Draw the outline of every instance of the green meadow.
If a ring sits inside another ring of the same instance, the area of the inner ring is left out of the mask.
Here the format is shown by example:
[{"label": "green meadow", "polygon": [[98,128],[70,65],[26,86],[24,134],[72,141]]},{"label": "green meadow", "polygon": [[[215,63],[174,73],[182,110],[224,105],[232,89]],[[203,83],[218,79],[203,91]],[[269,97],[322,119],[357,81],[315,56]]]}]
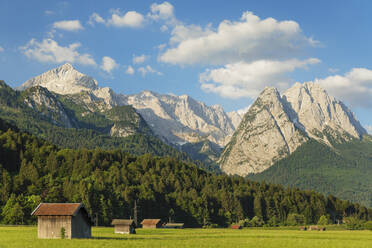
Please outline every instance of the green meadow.
[{"label": "green meadow", "polygon": [[242,230],[222,229],[195,229],[173,230],[162,229],[148,230],[137,229],[137,235],[129,235],[113,234],[113,228],[93,228],[93,239],[61,240],[57,239],[53,240],[47,240],[37,239],[37,228],[28,226],[2,226],[0,229],[0,248],[24,248],[33,247],[37,248],[48,247],[56,248],[63,247],[74,247],[78,248],[89,247],[108,247],[112,248],[119,247],[175,247],[179,248],[184,247],[252,247],[256,248],[263,247],[267,248],[276,247],[296,248],[307,247],[338,247],[355,247],[359,248],[368,247],[372,247],[372,231],[355,231],[335,230],[322,232],[316,231],[307,231],[276,229],[251,229],[247,228]]}]

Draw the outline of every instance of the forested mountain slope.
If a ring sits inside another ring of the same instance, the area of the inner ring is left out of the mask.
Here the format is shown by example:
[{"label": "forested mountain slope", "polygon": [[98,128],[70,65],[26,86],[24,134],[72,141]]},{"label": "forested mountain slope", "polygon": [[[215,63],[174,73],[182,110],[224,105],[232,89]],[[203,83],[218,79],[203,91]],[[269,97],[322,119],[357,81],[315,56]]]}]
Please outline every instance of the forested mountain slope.
[{"label": "forested mountain slope", "polygon": [[366,135],[361,139],[355,139],[351,141],[341,143],[333,142],[333,148],[312,139],[298,148],[294,153],[276,163],[268,169],[261,173],[253,175],[249,175],[248,178],[259,181],[263,180],[267,182],[281,184],[287,186],[291,186],[298,187],[302,189],[312,189],[322,193],[335,195],[338,197],[360,203],[366,206],[372,206],[372,140],[371,136]]},{"label": "forested mountain slope", "polygon": [[113,218],[128,218],[133,215],[134,200],[138,203],[138,220],[145,218],[160,218],[166,221],[169,217],[178,222],[185,222],[186,226],[198,226],[214,223],[224,226],[235,221],[255,217],[270,225],[285,223],[288,216],[293,213],[302,215],[307,223],[316,223],[323,214],[334,220],[349,216],[353,216],[365,220],[372,218],[372,210],[331,196],[326,197],[313,191],[302,191],[295,188],[288,189],[277,185],[253,182],[243,178],[208,173],[192,164],[183,162],[169,157],[157,157],[150,155],[135,156],[119,150],[106,151],[99,149],[92,150],[82,149],[61,149],[49,143],[26,133],[19,132],[18,129],[0,119],[0,194],[1,218],[2,223],[31,223],[35,220],[30,217],[31,210],[40,202],[83,202],[91,214],[98,215],[100,225],[109,225]]}]

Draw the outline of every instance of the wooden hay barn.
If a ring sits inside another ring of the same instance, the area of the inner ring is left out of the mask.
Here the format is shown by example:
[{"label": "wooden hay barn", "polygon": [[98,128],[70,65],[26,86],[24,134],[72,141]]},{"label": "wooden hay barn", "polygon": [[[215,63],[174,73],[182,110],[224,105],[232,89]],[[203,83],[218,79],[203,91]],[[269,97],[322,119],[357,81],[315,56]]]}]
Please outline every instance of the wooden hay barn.
[{"label": "wooden hay barn", "polygon": [[179,229],[183,229],[184,227],[184,223],[168,223],[164,225],[164,228]]},{"label": "wooden hay barn", "polygon": [[91,226],[94,224],[83,204],[79,203],[42,203],[30,214],[38,217],[38,238],[61,238],[62,233],[64,228],[64,234],[66,239],[77,238],[91,238]]},{"label": "wooden hay barn", "polygon": [[134,234],[136,233],[135,228],[135,224],[133,220],[123,219],[113,219],[112,224],[113,226],[114,224],[114,231],[115,233],[124,234]]},{"label": "wooden hay barn", "polygon": [[141,222],[142,228],[147,229],[156,228],[160,228],[162,225],[161,220],[159,219],[145,219]]}]

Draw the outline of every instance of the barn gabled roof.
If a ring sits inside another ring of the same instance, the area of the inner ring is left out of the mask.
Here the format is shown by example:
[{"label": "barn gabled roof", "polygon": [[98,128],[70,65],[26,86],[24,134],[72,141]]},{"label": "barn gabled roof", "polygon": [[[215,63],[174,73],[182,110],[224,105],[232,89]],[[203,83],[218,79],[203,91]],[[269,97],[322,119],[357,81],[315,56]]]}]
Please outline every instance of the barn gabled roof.
[{"label": "barn gabled roof", "polygon": [[82,207],[86,211],[82,203],[40,203],[36,208],[31,214],[31,215],[40,216],[75,216],[79,211]]},{"label": "barn gabled roof", "polygon": [[143,225],[156,225],[162,220],[158,219],[145,219],[140,223]]},{"label": "barn gabled roof", "polygon": [[132,225],[134,224],[134,220],[124,219],[113,219],[111,224],[114,225]]}]

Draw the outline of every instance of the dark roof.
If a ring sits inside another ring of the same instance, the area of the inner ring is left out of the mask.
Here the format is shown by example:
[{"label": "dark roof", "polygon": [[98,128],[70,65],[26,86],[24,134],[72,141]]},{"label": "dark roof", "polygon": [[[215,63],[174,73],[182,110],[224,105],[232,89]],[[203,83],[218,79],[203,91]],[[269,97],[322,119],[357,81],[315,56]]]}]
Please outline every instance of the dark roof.
[{"label": "dark roof", "polygon": [[113,219],[111,224],[114,225],[132,225],[134,224],[134,220],[122,219]]},{"label": "dark roof", "polygon": [[40,216],[75,216],[81,208],[85,208],[84,207],[82,203],[40,203],[36,209],[31,213],[31,215]]},{"label": "dark roof", "polygon": [[145,219],[140,223],[143,225],[156,225],[162,220],[158,219]]}]

